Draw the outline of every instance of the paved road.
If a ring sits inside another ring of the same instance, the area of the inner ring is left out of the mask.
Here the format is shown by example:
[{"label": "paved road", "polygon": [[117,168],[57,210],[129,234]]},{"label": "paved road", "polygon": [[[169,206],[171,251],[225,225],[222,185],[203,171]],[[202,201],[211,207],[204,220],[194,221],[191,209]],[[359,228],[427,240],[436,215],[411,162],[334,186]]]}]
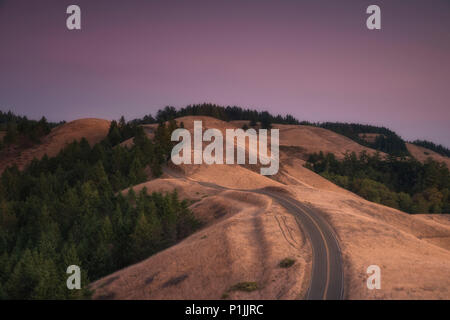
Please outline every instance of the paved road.
[{"label": "paved road", "polygon": [[296,220],[302,230],[306,231],[311,243],[313,253],[312,272],[310,284],[306,299],[311,300],[340,300],[344,298],[344,281],[341,252],[338,241],[332,228],[326,221],[321,212],[279,192],[276,192],[263,189],[249,190],[243,190],[226,188],[212,183],[202,182],[191,179],[171,169],[168,169],[164,171],[170,175],[177,178],[184,178],[204,186],[222,190],[231,190],[263,194],[271,197],[297,218]]},{"label": "paved road", "polygon": [[278,193],[261,190],[255,190],[255,192],[270,196],[283,206],[289,212],[298,218],[301,230],[305,230],[308,234],[311,244],[313,253],[312,272],[310,286],[306,298],[309,300],[339,300],[343,299],[343,290],[344,286],[343,277],[343,272],[340,247],[334,232],[331,227],[325,220],[319,211],[304,204],[290,197]]}]

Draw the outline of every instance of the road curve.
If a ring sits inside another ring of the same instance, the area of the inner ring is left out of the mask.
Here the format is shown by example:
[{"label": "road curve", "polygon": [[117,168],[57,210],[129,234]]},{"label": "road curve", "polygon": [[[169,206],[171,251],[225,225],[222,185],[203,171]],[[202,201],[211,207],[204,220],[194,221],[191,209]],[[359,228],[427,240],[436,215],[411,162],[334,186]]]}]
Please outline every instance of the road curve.
[{"label": "road curve", "polygon": [[228,188],[211,183],[194,180],[172,170],[168,169],[164,170],[167,174],[176,178],[183,178],[201,185],[221,190],[230,190],[246,192],[252,192],[265,195],[270,197],[276,201],[295,217],[300,228],[306,232],[310,240],[313,253],[312,272],[310,283],[306,298],[308,300],[340,300],[344,298],[344,281],[341,252],[337,238],[333,229],[324,218],[321,212],[279,192],[274,192],[263,189],[250,190],[234,189]]},{"label": "road curve", "polygon": [[311,300],[341,300],[344,296],[344,281],[340,246],[334,232],[331,227],[324,219],[322,215],[319,211],[304,204],[290,197],[278,193],[261,190],[254,190],[254,192],[264,194],[273,198],[289,212],[294,215],[301,229],[306,231],[309,237],[311,244],[313,253],[312,272],[310,284],[306,299]]}]

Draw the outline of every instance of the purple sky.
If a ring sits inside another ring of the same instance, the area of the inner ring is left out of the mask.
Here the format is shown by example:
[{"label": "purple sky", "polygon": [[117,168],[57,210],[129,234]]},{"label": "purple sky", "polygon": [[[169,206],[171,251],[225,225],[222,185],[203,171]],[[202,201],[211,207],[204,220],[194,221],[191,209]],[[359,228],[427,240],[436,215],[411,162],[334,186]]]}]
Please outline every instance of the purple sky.
[{"label": "purple sky", "polygon": [[[336,0],[301,1],[229,0],[138,1],[90,0],[28,0],[0,0],[0,109],[13,111],[34,118],[44,115],[52,121],[86,117],[117,118],[123,114],[128,119],[143,116],[167,105],[179,107],[194,103],[208,102],[254,108],[283,114],[290,113],[302,120],[319,121],[344,121],[376,124],[389,127],[406,139],[424,138],[450,147],[450,0],[398,0],[394,1]],[[366,9],[369,4],[378,4],[382,11],[382,31],[370,31],[365,27]],[[77,3],[82,9],[82,31],[66,30],[66,6]]]}]

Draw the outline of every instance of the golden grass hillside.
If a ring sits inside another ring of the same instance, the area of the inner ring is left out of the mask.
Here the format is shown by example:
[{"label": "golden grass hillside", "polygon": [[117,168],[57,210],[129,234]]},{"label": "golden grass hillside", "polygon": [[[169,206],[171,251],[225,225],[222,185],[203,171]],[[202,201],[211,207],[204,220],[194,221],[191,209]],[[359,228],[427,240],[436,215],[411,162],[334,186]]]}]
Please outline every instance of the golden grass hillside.
[{"label": "golden grass hillside", "polygon": [[[380,205],[372,203],[336,186],[294,161],[282,167],[278,182],[244,168],[238,171],[232,166],[200,166],[195,170],[186,170],[187,177],[160,179],[145,184],[148,190],[164,190],[163,184],[168,184],[167,191],[174,185],[174,180],[178,180],[177,190],[187,198],[203,195],[190,207],[197,216],[206,223],[206,227],[180,243],[145,260],[93,283],[95,291],[94,298],[141,299],[217,299],[223,297],[245,299],[291,299],[304,297],[309,277],[311,251],[305,233],[297,226],[292,216],[270,198],[249,192],[212,190],[200,185],[194,186],[197,181],[209,182],[229,188],[242,189],[242,179],[248,182],[247,189],[271,186],[285,189],[298,200],[321,210],[327,220],[336,231],[342,248],[345,277],[345,297],[349,299],[450,299],[450,293],[450,224],[443,222],[408,214]],[[368,290],[366,286],[366,268],[373,264],[379,265],[382,271],[382,290]],[[241,282],[256,282],[260,289],[251,292],[227,291],[229,287]],[[296,269],[282,271],[276,263],[284,257],[293,257],[296,261]]]},{"label": "golden grass hillside", "polygon": [[429,149],[409,143],[406,143],[407,148],[411,155],[419,161],[424,162],[429,158],[436,161],[440,162],[444,162],[447,166],[449,169],[450,167],[450,158],[441,155]]},{"label": "golden grass hillside", "polygon": [[56,156],[64,146],[76,140],[80,140],[85,137],[91,146],[92,146],[105,138],[108,132],[110,123],[108,120],[92,118],[88,118],[84,119],[79,119],[66,123],[55,128],[46,136],[41,139],[41,143],[23,150],[10,150],[10,153],[0,159],[0,173],[8,166],[15,164],[22,170],[27,165],[35,158],[40,159],[46,154],[50,157]]},{"label": "golden grass hillside", "polygon": [[[191,207],[197,216],[206,220],[207,226],[178,244],[159,253],[137,264],[116,272],[93,283],[94,299],[295,299],[302,298],[306,293],[310,276],[311,250],[305,236],[298,227],[293,217],[267,197],[250,193],[231,191],[223,191],[205,198]],[[279,267],[280,262],[287,258],[295,260],[294,264],[288,268]],[[253,289],[249,291],[235,290],[236,285],[249,284]],[[161,179],[158,184],[165,183]]]}]

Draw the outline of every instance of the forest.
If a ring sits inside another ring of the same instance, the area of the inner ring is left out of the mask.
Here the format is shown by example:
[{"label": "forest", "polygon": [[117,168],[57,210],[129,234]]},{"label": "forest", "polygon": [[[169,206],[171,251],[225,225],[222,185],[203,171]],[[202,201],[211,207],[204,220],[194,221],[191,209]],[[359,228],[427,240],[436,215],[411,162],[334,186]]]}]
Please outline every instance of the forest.
[{"label": "forest", "polygon": [[395,208],[410,213],[450,213],[450,175],[449,170],[445,164],[434,161],[430,159],[426,162],[422,163],[410,158],[406,159],[390,156],[385,160],[378,154],[370,155],[365,152],[358,154],[348,152],[342,160],[337,159],[335,155],[330,153],[326,154],[321,152],[310,155],[305,166],[338,185],[361,196],[367,200]]},{"label": "forest", "polygon": [[[0,177],[0,299],[74,299],[89,298],[90,292],[87,286],[90,282],[119,269],[144,259],[157,252],[174,244],[193,232],[200,226],[188,208],[189,203],[178,199],[177,191],[167,194],[154,193],[149,195],[144,188],[138,195],[131,189],[123,194],[119,191],[147,180],[148,174],[156,177],[161,174],[161,166],[168,158],[171,146],[170,133],[177,126],[174,121],[167,125],[161,124],[157,128],[154,141],[150,141],[139,126],[127,124],[123,119],[117,123],[113,121],[106,139],[92,148],[85,139],[69,144],[54,158],[43,157],[40,161],[35,159],[23,172],[14,167],[7,168]],[[66,283],[68,265],[80,265],[82,277],[82,290],[67,290]],[[118,144],[134,134],[134,146],[130,148],[122,147]]]},{"label": "forest", "polygon": [[34,120],[30,120],[25,116],[17,116],[10,111],[8,112],[4,112],[0,111],[0,131],[4,131],[5,135],[1,141],[0,139],[0,150],[5,146],[13,144],[23,147],[28,147],[40,143],[40,138],[48,134],[52,128],[62,123],[49,123],[45,117],[43,117],[38,121]]},{"label": "forest", "polygon": [[274,116],[266,111],[258,111],[249,109],[245,109],[237,106],[230,106],[224,107],[215,104],[206,103],[202,104],[190,105],[178,110],[172,106],[168,106],[163,109],[158,110],[155,118],[151,115],[147,115],[140,119],[136,119],[131,122],[141,124],[158,123],[162,121],[166,121],[185,116],[210,116],[225,121],[242,120],[246,120],[250,121],[250,126],[255,127],[259,121],[261,128],[270,129],[272,123],[285,124],[300,124],[300,122],[291,115],[282,116],[280,115]]},{"label": "forest", "polygon": [[[406,147],[405,141],[394,132],[384,127],[369,125],[350,123],[328,122],[315,124],[316,126],[333,131],[337,133],[345,136],[360,144],[382,152],[397,156],[408,156],[410,155]],[[372,143],[363,138],[365,134],[378,134]]]}]

